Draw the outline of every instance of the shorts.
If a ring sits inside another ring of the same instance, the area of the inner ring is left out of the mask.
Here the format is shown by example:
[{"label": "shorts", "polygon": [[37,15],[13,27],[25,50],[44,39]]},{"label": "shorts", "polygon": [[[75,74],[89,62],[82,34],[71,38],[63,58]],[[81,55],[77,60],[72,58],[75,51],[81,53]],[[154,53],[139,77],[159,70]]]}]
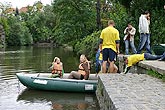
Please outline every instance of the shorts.
[{"label": "shorts", "polygon": [[103,61],[108,61],[109,58],[109,61],[112,61],[110,62],[115,61],[116,55],[117,55],[115,51],[114,51],[110,48],[104,48],[103,51]]}]

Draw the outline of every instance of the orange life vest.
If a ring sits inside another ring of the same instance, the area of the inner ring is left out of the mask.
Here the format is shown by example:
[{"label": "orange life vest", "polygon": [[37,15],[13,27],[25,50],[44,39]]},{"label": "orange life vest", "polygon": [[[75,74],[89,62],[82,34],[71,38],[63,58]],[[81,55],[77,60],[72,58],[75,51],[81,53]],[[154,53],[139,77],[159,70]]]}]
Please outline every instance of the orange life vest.
[{"label": "orange life vest", "polygon": [[58,64],[59,63],[54,63],[53,65],[52,74],[57,74],[55,73],[60,74],[62,73],[62,67],[60,63]]}]

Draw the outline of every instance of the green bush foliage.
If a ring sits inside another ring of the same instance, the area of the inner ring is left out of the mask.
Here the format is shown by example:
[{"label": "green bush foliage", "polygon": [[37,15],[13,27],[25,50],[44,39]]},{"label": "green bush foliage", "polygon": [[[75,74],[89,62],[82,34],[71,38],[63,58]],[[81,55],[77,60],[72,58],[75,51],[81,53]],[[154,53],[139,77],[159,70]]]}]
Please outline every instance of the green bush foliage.
[{"label": "green bush foliage", "polygon": [[95,14],[96,16],[95,9],[95,5],[93,1],[85,0],[54,0],[53,6],[54,10],[54,12],[57,16],[58,20],[59,20],[57,24],[54,28],[54,33],[55,35],[54,40],[57,40],[59,44],[60,43],[67,43],[73,41],[73,40],[78,41],[82,39],[86,36],[90,35],[96,29],[96,25]]},{"label": "green bush foliage", "polygon": [[23,45],[29,45],[33,43],[32,35],[29,33],[29,29],[27,28],[25,23],[24,22],[20,22],[17,17],[10,17],[10,19],[8,19],[9,31],[9,32],[6,37],[6,41],[8,45],[13,45],[15,46],[18,45],[16,46],[20,45],[18,46]]},{"label": "green bush foliage", "polygon": [[[86,0],[54,0],[52,5],[43,6],[39,1],[32,6],[28,6],[29,11],[25,13],[21,13],[16,16],[6,14],[5,11],[10,5],[8,6],[1,7],[3,11],[2,15],[3,15],[0,19],[0,23],[3,24],[5,30],[6,38],[7,45],[29,45],[33,43],[44,42],[53,42],[60,45],[65,43],[73,46],[74,50],[77,54],[84,53],[89,55],[90,57],[95,56],[93,50],[98,42],[101,30],[107,26],[107,22],[109,19],[113,19],[116,25],[115,26],[119,31],[121,40],[120,45],[120,49],[123,54],[124,52],[124,44],[123,39],[124,35],[123,32],[128,22],[131,22],[134,27],[135,27],[137,31],[135,37],[135,46],[137,47],[139,43],[138,22],[141,12],[148,9],[151,13],[151,23],[150,27],[151,33],[151,45],[156,44],[165,43],[165,28],[164,24],[165,20],[164,17],[165,11],[164,7],[165,1],[163,0],[150,0],[146,1],[142,0],[90,0],[92,1]],[[102,29],[98,31],[96,28],[97,26],[96,21],[97,13],[96,3],[99,1],[100,3],[100,17],[101,25]],[[34,7],[37,7],[35,11]]]},{"label": "green bush foliage", "polygon": [[82,41],[78,41],[75,46],[75,51],[76,51],[78,55],[83,54],[87,55],[89,59],[90,58],[91,59],[95,57],[95,54],[97,50],[99,43],[99,38],[101,31],[97,31],[99,32],[95,32],[90,35],[89,35],[81,40]]}]

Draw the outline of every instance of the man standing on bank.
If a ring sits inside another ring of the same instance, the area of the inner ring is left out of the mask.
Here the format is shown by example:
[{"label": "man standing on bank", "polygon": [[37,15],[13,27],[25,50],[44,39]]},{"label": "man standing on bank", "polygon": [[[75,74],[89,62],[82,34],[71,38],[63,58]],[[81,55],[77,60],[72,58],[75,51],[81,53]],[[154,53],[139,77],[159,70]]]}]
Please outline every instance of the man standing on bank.
[{"label": "man standing on bank", "polygon": [[118,55],[120,51],[119,50],[119,42],[120,44],[119,32],[118,30],[114,28],[115,24],[113,20],[109,20],[108,23],[108,27],[106,27],[106,28],[102,30],[100,37],[100,49],[103,55],[103,62],[102,69],[102,73],[106,73],[106,65],[108,61],[110,63],[109,72],[112,73],[117,73],[118,69],[116,65],[114,64],[117,53]]},{"label": "man standing on bank", "polygon": [[149,29],[150,19],[150,15],[149,11],[146,11],[140,16],[139,21],[139,26],[140,40],[139,46],[137,52],[137,54],[140,54],[143,48],[145,47],[147,52],[148,53],[152,54],[150,47],[150,34]]}]

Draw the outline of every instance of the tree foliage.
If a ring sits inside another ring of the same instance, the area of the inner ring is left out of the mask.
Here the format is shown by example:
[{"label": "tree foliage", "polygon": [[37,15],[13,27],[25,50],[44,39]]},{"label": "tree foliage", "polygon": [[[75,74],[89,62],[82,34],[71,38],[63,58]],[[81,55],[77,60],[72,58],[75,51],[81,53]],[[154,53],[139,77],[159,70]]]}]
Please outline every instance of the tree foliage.
[{"label": "tree foliage", "polygon": [[95,32],[90,35],[89,35],[76,43],[75,48],[75,50],[79,56],[81,54],[86,54],[89,58],[93,58],[95,55],[95,53],[97,49],[99,44],[98,45],[99,39],[99,37],[101,33],[101,31],[97,31],[99,32]]},{"label": "tree foliage", "polygon": [[12,16],[15,14],[6,14],[11,8],[11,4],[0,4],[1,14],[0,22],[3,26],[5,30],[7,38],[6,41],[8,45],[28,45],[33,43],[42,42],[53,42],[57,44],[62,44],[66,43],[74,46],[74,50],[79,54],[84,53],[91,57],[94,56],[95,51],[94,50],[95,46],[98,42],[100,32],[103,28],[107,27],[107,21],[112,18],[115,22],[115,27],[119,30],[120,34],[121,41],[120,48],[124,51],[124,44],[122,39],[124,35],[123,32],[128,22],[131,22],[134,27],[136,28],[137,32],[135,36],[135,45],[137,46],[139,42],[138,23],[139,17],[142,11],[147,10],[151,11],[151,23],[150,27],[151,35],[151,44],[165,43],[165,28],[164,24],[165,20],[164,18],[165,10],[164,8],[165,2],[164,0],[150,0],[146,1],[142,0],[54,0],[52,5],[43,6],[43,5],[40,1],[33,4],[33,6],[28,6],[28,11],[25,13],[16,12],[20,15],[16,16]]},{"label": "tree foliage", "polygon": [[73,39],[78,41],[79,40],[82,38],[83,38],[88,35],[94,31],[96,27],[95,14],[95,7],[93,7],[93,1],[83,0],[54,0],[53,7],[54,7],[54,11],[55,13],[58,17],[59,22],[58,23],[55,27],[54,29],[55,37],[56,40],[61,43],[67,43],[68,41],[72,41]]},{"label": "tree foliage", "polygon": [[[130,9],[131,13],[131,16],[133,16],[135,20],[137,25],[138,25],[138,19],[141,13],[146,10],[150,11],[151,17],[151,23],[150,27],[151,33],[151,44],[164,43],[165,43],[165,27],[164,23],[165,21],[164,17],[165,11],[164,7],[165,3],[165,0],[150,0],[146,1],[140,0],[132,0],[131,3]],[[138,26],[137,27],[138,29]]]},{"label": "tree foliage", "polygon": [[33,41],[32,36],[29,32],[29,29],[27,28],[25,23],[23,22],[21,22],[17,19],[19,18],[14,17],[10,17],[10,19],[8,21],[9,25],[10,23],[9,33],[6,37],[7,44],[10,45],[16,45],[14,46],[19,45],[27,45],[32,44]]}]

